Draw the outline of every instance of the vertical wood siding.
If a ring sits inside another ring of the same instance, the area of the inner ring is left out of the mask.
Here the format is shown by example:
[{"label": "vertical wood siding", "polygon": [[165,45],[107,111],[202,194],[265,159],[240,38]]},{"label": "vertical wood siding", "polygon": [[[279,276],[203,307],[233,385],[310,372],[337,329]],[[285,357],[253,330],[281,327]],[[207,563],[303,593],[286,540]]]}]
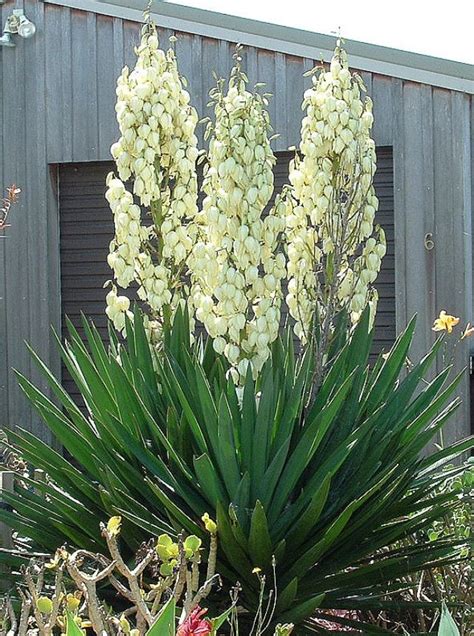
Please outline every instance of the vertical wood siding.
[{"label": "vertical wood siding", "polygon": [[[23,189],[22,200],[13,212],[7,239],[0,239],[0,426],[21,425],[49,437],[20,394],[11,367],[37,377],[23,342],[28,340],[50,366],[59,371],[59,360],[48,328],[60,324],[59,245],[55,164],[110,160],[109,149],[117,134],[114,109],[116,77],[125,63],[133,64],[133,50],[139,38],[140,24],[31,0],[19,0],[1,5],[2,25],[13,6],[22,7],[38,28],[32,40],[17,40],[16,48],[0,49],[0,184],[18,183]],[[370,73],[362,74],[374,103],[376,145],[393,147],[394,177],[397,323],[400,330],[415,311],[420,319],[412,358],[419,358],[433,340],[430,323],[442,307],[466,320],[473,318],[472,279],[472,178],[474,174],[474,116],[469,95]],[[310,81],[302,75],[315,61],[249,47],[242,54],[251,82],[264,81],[274,97],[269,104],[273,127],[280,135],[273,144],[279,152],[298,142],[302,93]],[[192,99],[202,116],[208,115],[208,93],[213,83],[211,71],[226,75],[232,63],[233,43],[178,32],[176,49],[182,71],[187,76]],[[469,431],[468,374],[459,390],[464,401],[450,427],[450,439]],[[460,346],[456,352],[455,367],[461,370],[468,362],[468,352]],[[431,252],[425,249],[424,237],[432,232],[435,246]],[[163,46],[172,31],[162,30]]]}]

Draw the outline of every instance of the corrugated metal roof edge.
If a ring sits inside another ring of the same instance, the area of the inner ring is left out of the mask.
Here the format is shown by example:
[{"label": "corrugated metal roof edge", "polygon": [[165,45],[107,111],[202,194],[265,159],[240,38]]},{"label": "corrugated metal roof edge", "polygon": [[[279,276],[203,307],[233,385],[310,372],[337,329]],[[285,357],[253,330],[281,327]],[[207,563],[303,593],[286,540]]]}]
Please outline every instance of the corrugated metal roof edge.
[{"label": "corrugated metal roof edge", "polygon": [[[307,58],[329,61],[334,45],[334,37],[308,31],[181,5],[158,2],[154,5],[152,14],[156,22],[162,27],[228,41]],[[474,65],[429,56],[346,39],[346,47],[349,53],[352,67],[362,70],[468,93],[474,94]],[[143,0],[43,0],[43,2],[75,8],[134,21],[142,21]]]}]

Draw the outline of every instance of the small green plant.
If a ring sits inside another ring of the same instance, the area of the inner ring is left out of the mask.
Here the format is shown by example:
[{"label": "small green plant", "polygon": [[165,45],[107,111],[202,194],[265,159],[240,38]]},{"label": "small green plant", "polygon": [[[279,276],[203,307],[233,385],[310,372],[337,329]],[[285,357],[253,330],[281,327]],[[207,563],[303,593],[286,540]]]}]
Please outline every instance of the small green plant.
[{"label": "small green plant", "polygon": [[[80,550],[70,552],[64,547],[58,549],[49,561],[32,560],[22,571],[22,582],[18,588],[18,598],[3,597],[0,604],[0,636],[25,636],[34,632],[42,636],[51,636],[59,631],[66,636],[84,636],[88,629],[103,636],[217,636],[218,630],[225,625],[234,636],[239,634],[239,618],[237,610],[238,591],[234,591],[232,601],[228,597],[223,603],[228,607],[215,618],[208,618],[207,610],[200,606],[218,580],[215,570],[217,551],[216,525],[207,515],[205,519],[206,528],[211,535],[204,580],[200,580],[200,568],[203,551],[201,540],[195,536],[179,536],[176,542],[168,535],[160,535],[157,540],[151,540],[142,546],[135,557],[133,565],[124,561],[119,545],[122,517],[112,517],[106,525],[101,524],[101,531],[107,543],[109,557]],[[269,605],[265,612],[265,621],[261,621],[265,582],[261,576],[261,602],[249,636],[261,636],[270,624],[274,607]],[[275,636],[287,636],[292,632],[293,625],[276,625]],[[110,588],[115,592],[110,596]]]}]

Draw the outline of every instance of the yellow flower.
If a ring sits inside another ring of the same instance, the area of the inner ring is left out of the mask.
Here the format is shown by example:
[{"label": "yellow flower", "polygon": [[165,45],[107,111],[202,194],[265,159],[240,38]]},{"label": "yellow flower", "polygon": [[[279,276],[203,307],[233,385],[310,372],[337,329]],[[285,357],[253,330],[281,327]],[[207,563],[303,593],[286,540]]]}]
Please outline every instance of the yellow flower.
[{"label": "yellow flower", "polygon": [[453,327],[458,324],[460,319],[455,317],[451,315],[446,314],[446,311],[442,310],[439,315],[439,316],[434,322],[432,329],[434,331],[441,331],[445,330],[449,333],[452,333]]},{"label": "yellow flower", "polygon": [[61,561],[66,560],[69,556],[67,551],[63,548],[59,548],[56,552],[54,556],[50,561],[50,562],[44,565],[48,569],[54,569],[60,565]]},{"label": "yellow flower", "polygon": [[111,536],[117,536],[120,532],[122,519],[121,516],[114,516],[109,519],[109,520],[107,524],[107,530]]},{"label": "yellow flower", "polygon": [[81,602],[81,598],[80,593],[76,593],[74,594],[68,593],[66,597],[66,603],[68,611],[73,612],[75,612],[78,608]]}]

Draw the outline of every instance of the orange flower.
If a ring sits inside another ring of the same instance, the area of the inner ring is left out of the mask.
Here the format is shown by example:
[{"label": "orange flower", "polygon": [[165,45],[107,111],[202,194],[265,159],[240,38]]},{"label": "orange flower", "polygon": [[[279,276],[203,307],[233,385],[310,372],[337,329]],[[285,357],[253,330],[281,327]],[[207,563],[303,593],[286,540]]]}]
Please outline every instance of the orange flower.
[{"label": "orange flower", "polygon": [[444,330],[451,334],[454,326],[458,324],[460,319],[446,313],[446,311],[442,310],[439,315],[439,316],[434,322],[432,329],[434,331],[442,331]]}]

